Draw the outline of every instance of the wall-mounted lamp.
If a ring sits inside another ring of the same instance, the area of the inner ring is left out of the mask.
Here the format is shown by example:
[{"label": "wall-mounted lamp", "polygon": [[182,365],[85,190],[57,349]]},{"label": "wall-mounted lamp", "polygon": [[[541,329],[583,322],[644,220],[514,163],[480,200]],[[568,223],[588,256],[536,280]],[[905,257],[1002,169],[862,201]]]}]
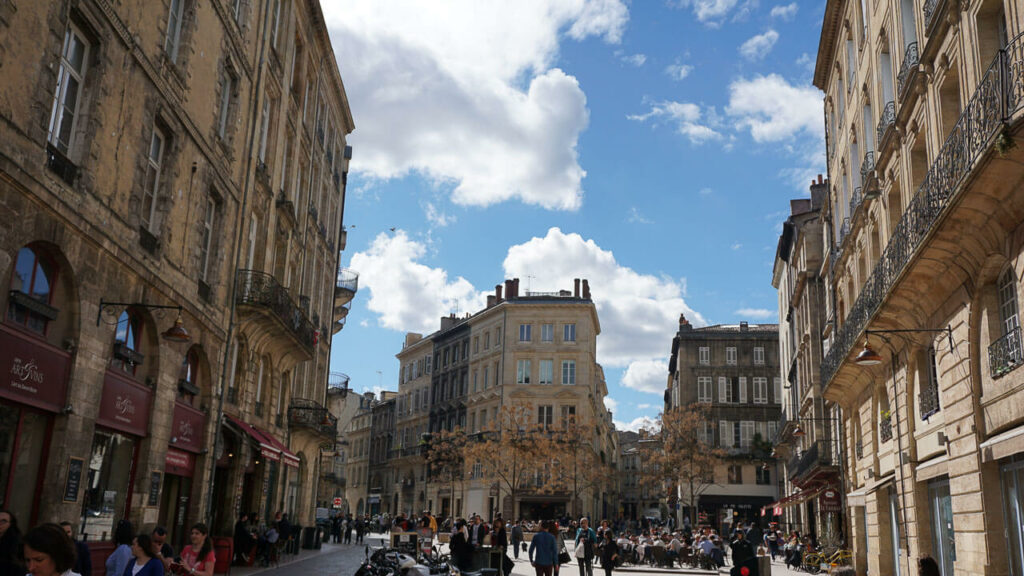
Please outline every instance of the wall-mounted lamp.
[{"label": "wall-mounted lamp", "polygon": [[99,304],[96,325],[99,326],[104,308],[116,306],[122,306],[149,309],[175,309],[178,313],[173,326],[160,335],[166,340],[173,342],[189,342],[191,339],[190,335],[184,327],[182,317],[183,306],[177,305],[162,305],[143,303],[107,302],[101,299]]}]

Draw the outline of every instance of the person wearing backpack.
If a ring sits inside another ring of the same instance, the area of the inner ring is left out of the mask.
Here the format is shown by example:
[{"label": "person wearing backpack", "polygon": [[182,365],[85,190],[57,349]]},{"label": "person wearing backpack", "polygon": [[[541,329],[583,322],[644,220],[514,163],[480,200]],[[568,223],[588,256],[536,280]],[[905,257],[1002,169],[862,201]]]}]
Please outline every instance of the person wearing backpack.
[{"label": "person wearing backpack", "polygon": [[597,541],[597,537],[595,531],[589,527],[589,521],[587,517],[581,518],[575,539],[575,554],[579,567],[580,576],[593,576],[593,561],[595,548]]}]

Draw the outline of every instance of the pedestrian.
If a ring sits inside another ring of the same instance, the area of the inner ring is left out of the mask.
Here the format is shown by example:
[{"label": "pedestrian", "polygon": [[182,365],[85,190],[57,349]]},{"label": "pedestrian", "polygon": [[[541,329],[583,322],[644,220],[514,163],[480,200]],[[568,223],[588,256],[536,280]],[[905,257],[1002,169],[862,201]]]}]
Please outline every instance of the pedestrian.
[{"label": "pedestrian", "polygon": [[511,542],[513,549],[514,558],[518,560],[521,544],[524,540],[524,536],[522,524],[522,520],[518,523],[514,523],[511,529]]},{"label": "pedestrian", "polygon": [[333,541],[333,543],[341,543],[342,518],[341,514],[337,514],[332,518],[331,525],[331,530]]},{"label": "pedestrian", "polygon": [[779,535],[776,526],[770,525],[768,530],[764,536],[764,541],[767,546],[773,562],[774,561],[779,552]]},{"label": "pedestrian", "polygon": [[155,557],[155,549],[150,535],[145,533],[139,533],[132,541],[131,548],[135,561],[128,564],[123,572],[123,576],[164,576],[164,566],[160,559]]},{"label": "pedestrian", "polygon": [[544,520],[541,531],[534,534],[529,547],[528,553],[531,564],[535,569],[536,576],[552,576],[557,569],[559,551],[555,536],[550,532],[553,522],[549,520]]},{"label": "pedestrian", "polygon": [[362,517],[356,520],[355,530],[356,528],[356,543],[364,543],[364,536],[366,529],[366,522]]},{"label": "pedestrian", "polygon": [[75,540],[73,534],[73,525],[68,521],[62,521],[60,525],[67,535],[71,538],[75,545],[76,559],[72,571],[79,574],[91,576],[92,570],[91,556],[88,545],[83,541]]},{"label": "pedestrian", "polygon": [[175,572],[182,570],[194,576],[213,576],[215,561],[215,555],[206,525],[202,523],[195,523],[190,530],[190,546],[185,546],[181,553],[181,563],[176,565],[182,568],[171,570]]},{"label": "pedestrian", "polygon": [[[56,524],[46,523],[35,527],[28,531],[20,541],[23,546],[23,555],[26,561],[28,572],[34,576],[81,576],[77,573],[72,572],[75,560],[75,547],[73,541],[66,533],[62,527]],[[23,566],[19,572],[0,572],[5,575],[10,574],[24,574],[27,570]]]},{"label": "pedestrian", "polygon": [[343,534],[343,544],[351,544],[352,542],[353,520],[351,515],[346,515],[345,519],[342,526]]},{"label": "pedestrian", "polygon": [[469,534],[464,520],[460,519],[455,522],[455,530],[451,538],[450,543],[451,556],[456,566],[463,571],[468,571],[472,568],[473,547],[469,542]]},{"label": "pedestrian", "polygon": [[589,527],[589,519],[585,517],[580,519],[578,531],[576,533],[574,545],[575,555],[578,563],[580,576],[593,576],[593,567],[594,549],[597,542],[594,530]]},{"label": "pedestrian", "polygon": [[616,564],[619,558],[619,551],[611,529],[603,531],[603,542],[601,548],[601,564],[604,570],[606,576],[611,576],[613,568]]},{"label": "pedestrian", "polygon": [[236,563],[242,565],[248,565],[250,561],[250,555],[255,542],[248,528],[249,516],[247,513],[242,513],[234,527],[233,538],[234,549],[236,558],[235,559]]},{"label": "pedestrian", "polygon": [[940,576],[940,570],[936,561],[931,556],[924,556],[918,559],[918,576]]},{"label": "pedestrian", "polygon": [[117,546],[114,551],[107,559],[105,565],[105,572],[106,576],[122,576],[126,567],[130,564],[132,556],[131,544],[134,538],[134,531],[132,525],[128,520],[122,519],[118,523],[115,529],[115,543]]},{"label": "pedestrian", "polygon": [[22,535],[18,526],[16,517],[8,510],[0,509],[0,574],[18,574],[25,573],[25,568],[22,558]]},{"label": "pedestrian", "polygon": [[151,536],[155,549],[155,556],[160,559],[164,566],[166,572],[175,557],[174,549],[166,540],[168,534],[166,529],[162,526],[156,526],[153,531]]},{"label": "pedestrian", "polygon": [[[732,552],[733,569],[732,570],[733,576],[738,576],[745,565],[752,570],[756,570],[756,555],[752,543],[746,539],[746,533],[741,529],[736,529],[734,540],[730,542],[730,548]],[[754,566],[752,569],[747,562],[754,561]]]},{"label": "pedestrian", "polygon": [[478,549],[483,543],[484,538],[488,533],[487,527],[483,524],[482,519],[479,515],[473,515],[473,523],[469,528],[469,541],[474,549]]}]

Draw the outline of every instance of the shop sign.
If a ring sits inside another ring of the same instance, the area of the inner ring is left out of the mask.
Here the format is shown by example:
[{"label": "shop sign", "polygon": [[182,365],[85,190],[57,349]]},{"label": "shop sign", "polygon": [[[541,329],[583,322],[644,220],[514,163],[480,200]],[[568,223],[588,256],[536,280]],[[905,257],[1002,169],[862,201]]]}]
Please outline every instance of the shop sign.
[{"label": "shop sign", "polygon": [[151,474],[148,496],[148,506],[156,506],[159,502],[160,490],[162,482],[162,473],[159,471],[153,471]]},{"label": "shop sign", "polygon": [[60,412],[65,407],[70,354],[29,336],[24,336],[0,324],[0,396],[38,408],[54,412]]},{"label": "shop sign", "polygon": [[73,457],[69,458],[63,498],[63,502],[77,502],[81,485],[82,474],[84,466],[84,459]]},{"label": "shop sign", "polygon": [[830,513],[839,512],[842,510],[839,491],[833,488],[828,488],[823,491],[819,497],[819,506],[821,511]]},{"label": "shop sign", "polygon": [[195,466],[195,457],[190,453],[170,448],[168,448],[165,458],[165,472],[173,475],[190,477],[193,475]]},{"label": "shop sign", "polygon": [[97,422],[102,425],[120,431],[139,436],[147,436],[150,408],[152,397],[152,391],[109,369],[106,374]]},{"label": "shop sign", "polygon": [[201,452],[202,448],[203,431],[205,422],[205,415],[200,411],[188,405],[176,402],[172,418],[171,441],[175,448],[196,453]]}]

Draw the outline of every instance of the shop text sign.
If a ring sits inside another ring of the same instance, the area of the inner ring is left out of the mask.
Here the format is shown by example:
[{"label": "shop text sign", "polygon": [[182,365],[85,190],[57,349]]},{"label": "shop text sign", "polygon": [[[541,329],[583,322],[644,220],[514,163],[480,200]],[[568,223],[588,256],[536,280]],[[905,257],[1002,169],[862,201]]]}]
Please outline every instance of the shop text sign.
[{"label": "shop text sign", "polygon": [[203,449],[203,432],[205,416],[202,412],[189,406],[176,401],[173,414],[173,422],[171,432],[171,441],[174,446],[179,449],[198,453]]},{"label": "shop text sign", "polygon": [[0,380],[0,396],[39,408],[55,412],[61,411],[66,403],[66,393],[70,358],[69,354],[31,336],[0,325],[0,372],[3,376]]},{"label": "shop text sign", "polygon": [[105,377],[98,422],[103,425],[121,431],[140,436],[147,435],[152,394],[151,390],[134,382],[125,376],[118,374],[112,370],[108,370]]}]

